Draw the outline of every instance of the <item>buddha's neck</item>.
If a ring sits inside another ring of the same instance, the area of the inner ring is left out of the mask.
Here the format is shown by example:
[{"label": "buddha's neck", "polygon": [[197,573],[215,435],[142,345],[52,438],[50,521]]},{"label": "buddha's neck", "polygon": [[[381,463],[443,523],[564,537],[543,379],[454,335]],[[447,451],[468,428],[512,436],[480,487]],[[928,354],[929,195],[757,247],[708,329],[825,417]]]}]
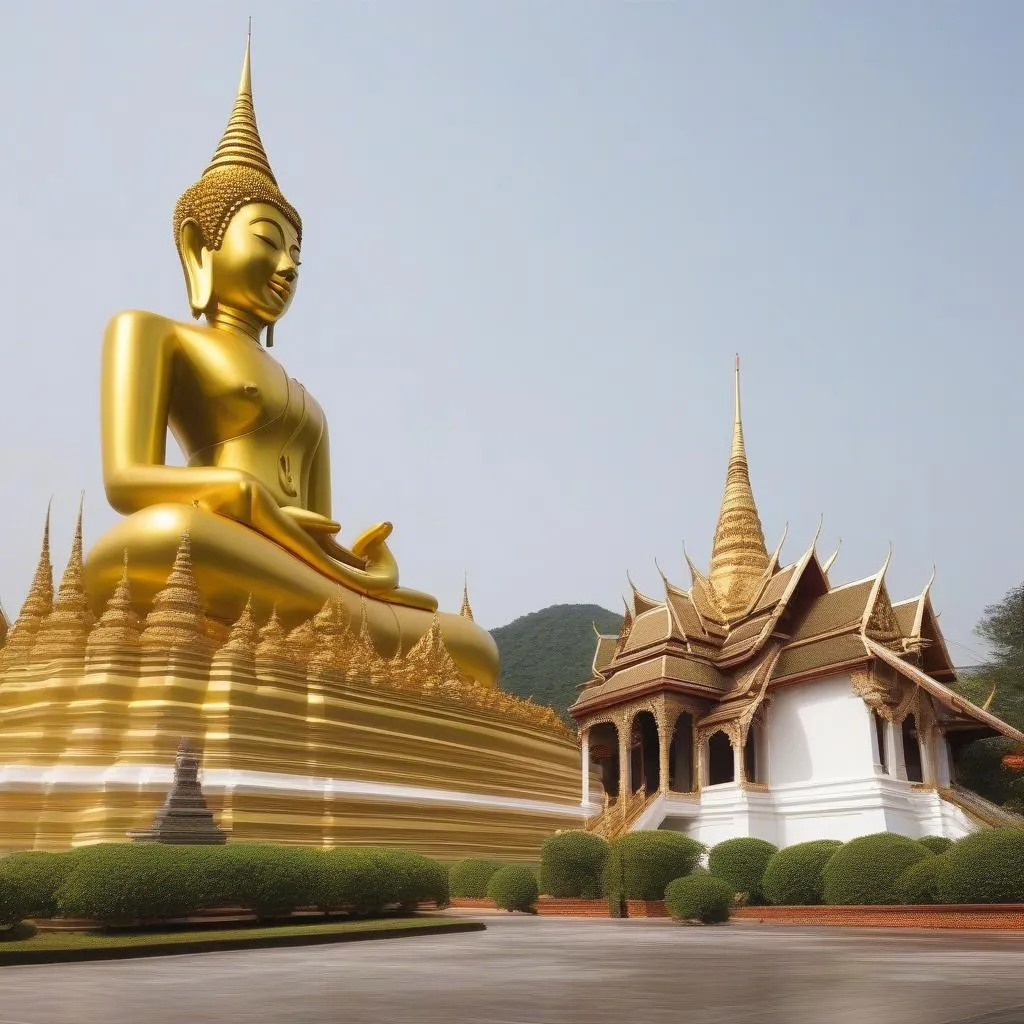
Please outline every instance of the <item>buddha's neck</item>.
[{"label": "buddha's neck", "polygon": [[247,338],[259,344],[261,330],[266,325],[253,314],[226,306],[218,305],[212,315],[208,317],[208,322],[213,328]]}]

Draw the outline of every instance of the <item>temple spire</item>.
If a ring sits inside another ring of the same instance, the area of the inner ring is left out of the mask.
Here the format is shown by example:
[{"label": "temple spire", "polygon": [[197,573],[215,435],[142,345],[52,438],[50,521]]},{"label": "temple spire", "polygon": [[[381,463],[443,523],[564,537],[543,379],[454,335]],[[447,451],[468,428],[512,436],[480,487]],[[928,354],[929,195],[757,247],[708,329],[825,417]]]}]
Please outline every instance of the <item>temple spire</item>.
[{"label": "temple spire", "polygon": [[733,434],[725,488],[713,546],[709,578],[724,613],[729,618],[745,610],[769,563],[769,557],[751,486],[743,436],[740,395],[740,363],[736,355],[735,366]]},{"label": "temple spire", "polygon": [[468,572],[464,574],[464,587],[463,591],[462,602],[459,613],[463,617],[467,618],[473,621],[474,617],[468,594]]},{"label": "temple spire", "polygon": [[51,503],[47,509],[41,547],[35,571],[28,594],[15,621],[10,627],[0,661],[0,666],[25,660],[33,647],[42,621],[52,611],[53,595],[53,573],[50,555],[50,533]]}]

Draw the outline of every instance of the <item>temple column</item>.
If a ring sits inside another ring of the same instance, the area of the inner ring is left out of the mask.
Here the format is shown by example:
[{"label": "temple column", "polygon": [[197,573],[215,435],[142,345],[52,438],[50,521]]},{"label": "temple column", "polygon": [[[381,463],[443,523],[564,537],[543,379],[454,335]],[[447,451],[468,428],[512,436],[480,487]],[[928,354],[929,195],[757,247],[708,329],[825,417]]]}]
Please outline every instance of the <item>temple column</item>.
[{"label": "temple column", "polygon": [[622,801],[631,795],[630,778],[630,760],[631,750],[629,741],[630,737],[629,724],[625,718],[621,718],[616,724],[618,740],[619,764],[619,800]]},{"label": "temple column", "polygon": [[581,801],[584,806],[590,803],[590,768],[589,737],[590,729],[586,728],[581,731]]},{"label": "temple column", "polygon": [[670,750],[672,734],[667,717],[661,714],[657,719],[659,746],[659,792],[664,795],[669,792],[669,770]]},{"label": "temple column", "polygon": [[886,744],[889,757],[890,771],[891,777],[907,782],[907,775],[902,736],[902,723],[898,724],[892,721],[886,721]]},{"label": "temple column", "polygon": [[729,739],[733,750],[734,762],[734,782],[740,786],[746,781],[745,768],[744,747],[740,740],[738,730],[730,730],[729,734]]}]

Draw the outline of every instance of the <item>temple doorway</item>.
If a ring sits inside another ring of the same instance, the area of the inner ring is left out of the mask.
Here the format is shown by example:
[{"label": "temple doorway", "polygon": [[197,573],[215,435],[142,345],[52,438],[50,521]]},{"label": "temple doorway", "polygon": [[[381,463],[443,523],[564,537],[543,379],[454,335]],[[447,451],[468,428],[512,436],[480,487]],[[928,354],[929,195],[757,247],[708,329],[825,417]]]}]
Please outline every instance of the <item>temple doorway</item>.
[{"label": "temple doorway", "polygon": [[920,783],[924,782],[923,773],[923,759],[917,723],[913,715],[907,715],[902,724],[902,733],[904,753],[904,758],[907,780],[912,783]]},{"label": "temple doorway", "polygon": [[634,719],[632,737],[632,789],[635,793],[642,790],[647,796],[659,791],[660,785],[660,770],[659,739],[657,725],[653,714],[648,711],[640,711]]},{"label": "temple doorway", "polygon": [[683,712],[678,717],[673,731],[669,755],[669,789],[674,792],[691,793],[694,789],[694,764],[693,717],[689,712]]},{"label": "temple doorway", "polygon": [[731,743],[728,737],[724,732],[718,731],[711,736],[708,742],[708,770],[709,786],[735,782],[735,760]]},{"label": "temple doorway", "polygon": [[619,792],[619,745],[617,728],[611,723],[605,722],[592,727],[589,732],[589,749],[591,763],[599,768],[602,787],[609,798],[615,799]]}]

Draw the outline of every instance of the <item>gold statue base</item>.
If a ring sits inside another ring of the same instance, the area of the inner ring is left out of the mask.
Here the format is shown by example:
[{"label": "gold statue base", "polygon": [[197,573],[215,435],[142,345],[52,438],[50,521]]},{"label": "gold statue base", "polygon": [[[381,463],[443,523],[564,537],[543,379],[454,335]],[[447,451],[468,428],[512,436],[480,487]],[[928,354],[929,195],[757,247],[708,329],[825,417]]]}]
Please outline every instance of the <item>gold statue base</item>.
[{"label": "gold statue base", "polygon": [[546,835],[583,824],[579,759],[575,736],[551,710],[510,696],[467,677],[448,652],[438,617],[413,648],[387,658],[374,644],[365,609],[352,616],[341,602],[328,602],[317,615],[287,632],[276,613],[262,623],[248,604],[230,629],[205,617],[185,538],[170,576],[141,619],[129,590],[128,569],[97,622],[85,597],[80,529],[59,589],[53,599],[47,543],[30,594],[0,653],[0,850],[59,849],[93,843],[126,841],[128,832],[147,827],[170,786],[176,750],[183,736],[202,751],[203,790],[220,827],[230,832],[231,841],[401,846],[446,859],[478,855],[534,860]]}]

